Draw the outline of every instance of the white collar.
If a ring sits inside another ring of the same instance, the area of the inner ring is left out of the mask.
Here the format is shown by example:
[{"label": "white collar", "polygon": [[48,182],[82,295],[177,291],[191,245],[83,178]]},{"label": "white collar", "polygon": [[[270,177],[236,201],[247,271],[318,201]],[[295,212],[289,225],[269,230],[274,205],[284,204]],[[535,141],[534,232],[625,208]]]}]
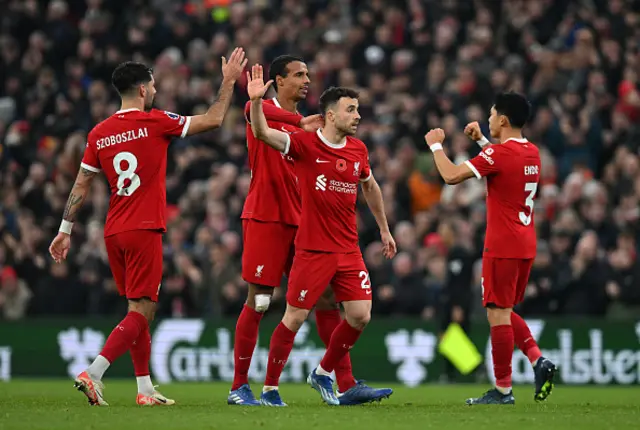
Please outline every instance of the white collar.
[{"label": "white collar", "polygon": [[328,146],[335,149],[340,149],[345,147],[346,145],[346,136],[341,143],[335,144],[326,139],[322,133],[321,134],[321,129],[317,129],[317,134],[321,141]]},{"label": "white collar", "polygon": [[130,109],[120,110],[114,113],[116,114],[120,114],[135,111],[140,111],[140,109],[136,108],[128,108]]},{"label": "white collar", "polygon": [[279,108],[281,108],[281,104],[280,106],[278,99],[277,101],[277,97],[273,97],[272,100],[275,106]]},{"label": "white collar", "polygon": [[521,138],[511,138],[507,140],[509,140],[514,141],[518,143],[528,143],[528,139],[524,138],[520,139]]}]

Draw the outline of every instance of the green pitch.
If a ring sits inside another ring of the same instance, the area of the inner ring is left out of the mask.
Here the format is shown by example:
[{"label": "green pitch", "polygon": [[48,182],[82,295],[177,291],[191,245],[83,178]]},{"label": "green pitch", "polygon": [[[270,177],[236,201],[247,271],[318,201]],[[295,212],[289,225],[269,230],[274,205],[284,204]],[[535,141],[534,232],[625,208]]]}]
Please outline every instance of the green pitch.
[{"label": "green pitch", "polygon": [[469,407],[464,405],[464,398],[481,394],[485,386],[433,385],[412,389],[396,386],[394,395],[383,403],[354,407],[330,407],[322,404],[318,394],[305,385],[285,385],[280,388],[283,399],[291,406],[281,409],[261,407],[246,408],[226,405],[228,384],[180,384],[161,386],[161,392],[177,401],[177,406],[144,408],[135,405],[136,386],[134,381],[107,381],[105,397],[112,407],[90,407],[84,396],[72,388],[73,381],[16,381],[0,384],[0,429],[44,429],[48,430],[80,428],[96,430],[143,429],[219,429],[223,430],[266,429],[302,430],[311,429],[384,430],[407,429],[493,429],[558,429],[589,430],[637,428],[640,417],[640,387],[626,388],[570,387],[558,386],[546,403],[537,405],[532,399],[532,387],[515,388],[516,407]]}]

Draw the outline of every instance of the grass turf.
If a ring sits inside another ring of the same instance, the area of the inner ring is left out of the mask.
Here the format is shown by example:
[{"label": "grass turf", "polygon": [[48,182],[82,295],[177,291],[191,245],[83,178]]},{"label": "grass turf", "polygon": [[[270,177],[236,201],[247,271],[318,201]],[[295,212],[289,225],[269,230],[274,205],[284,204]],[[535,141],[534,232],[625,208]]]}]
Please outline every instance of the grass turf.
[{"label": "grass turf", "polygon": [[[523,386],[515,388],[516,406],[479,406],[471,407],[464,405],[464,398],[479,395],[488,387],[475,385],[430,385],[412,389],[396,386],[394,395],[381,403],[354,407],[330,407],[323,404],[318,394],[305,385],[283,385],[280,390],[284,400],[290,406],[285,408],[249,407],[227,406],[226,401],[229,385],[224,383],[174,384],[160,387],[162,393],[178,401],[176,406],[143,408],[135,405],[136,386],[134,381],[107,381],[105,396],[111,407],[90,407],[84,396],[72,387],[73,381],[15,380],[9,383],[0,383],[0,429],[68,429],[73,428],[118,430],[123,429],[253,429],[260,428],[294,430],[319,428],[379,430],[412,429],[528,429],[568,429],[575,430],[636,428],[640,419],[640,387],[578,387],[558,386],[545,404],[537,404],[533,401],[532,388]],[[261,385],[255,384],[256,391]]]}]

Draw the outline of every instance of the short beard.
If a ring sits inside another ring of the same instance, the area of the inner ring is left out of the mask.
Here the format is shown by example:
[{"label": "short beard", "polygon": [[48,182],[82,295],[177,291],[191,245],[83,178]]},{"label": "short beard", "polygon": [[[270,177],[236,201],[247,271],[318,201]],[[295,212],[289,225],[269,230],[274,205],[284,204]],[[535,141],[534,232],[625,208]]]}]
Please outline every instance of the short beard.
[{"label": "short beard", "polygon": [[336,127],[337,131],[343,135],[346,136],[353,136],[357,133],[352,131],[351,127]]}]

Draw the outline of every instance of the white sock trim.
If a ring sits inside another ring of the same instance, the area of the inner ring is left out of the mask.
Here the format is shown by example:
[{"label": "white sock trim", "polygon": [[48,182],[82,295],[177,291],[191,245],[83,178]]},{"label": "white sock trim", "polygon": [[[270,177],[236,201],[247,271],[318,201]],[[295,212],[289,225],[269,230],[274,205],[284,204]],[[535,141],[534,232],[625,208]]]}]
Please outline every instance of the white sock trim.
[{"label": "white sock trim", "polygon": [[511,387],[502,387],[496,386],[496,389],[500,392],[505,395],[511,393],[512,389]]},{"label": "white sock trim", "polygon": [[138,388],[138,393],[142,394],[146,396],[150,396],[155,392],[150,376],[149,375],[136,377],[136,380]]},{"label": "white sock trim", "polygon": [[110,362],[104,357],[102,355],[98,355],[93,362],[89,367],[87,371],[89,375],[92,379],[100,381],[106,371],[110,367]]},{"label": "white sock trim", "polygon": [[326,376],[330,377],[331,376],[331,372],[325,371],[327,370],[323,369],[321,365],[318,365],[317,369],[316,367],[316,373],[319,375]]}]

